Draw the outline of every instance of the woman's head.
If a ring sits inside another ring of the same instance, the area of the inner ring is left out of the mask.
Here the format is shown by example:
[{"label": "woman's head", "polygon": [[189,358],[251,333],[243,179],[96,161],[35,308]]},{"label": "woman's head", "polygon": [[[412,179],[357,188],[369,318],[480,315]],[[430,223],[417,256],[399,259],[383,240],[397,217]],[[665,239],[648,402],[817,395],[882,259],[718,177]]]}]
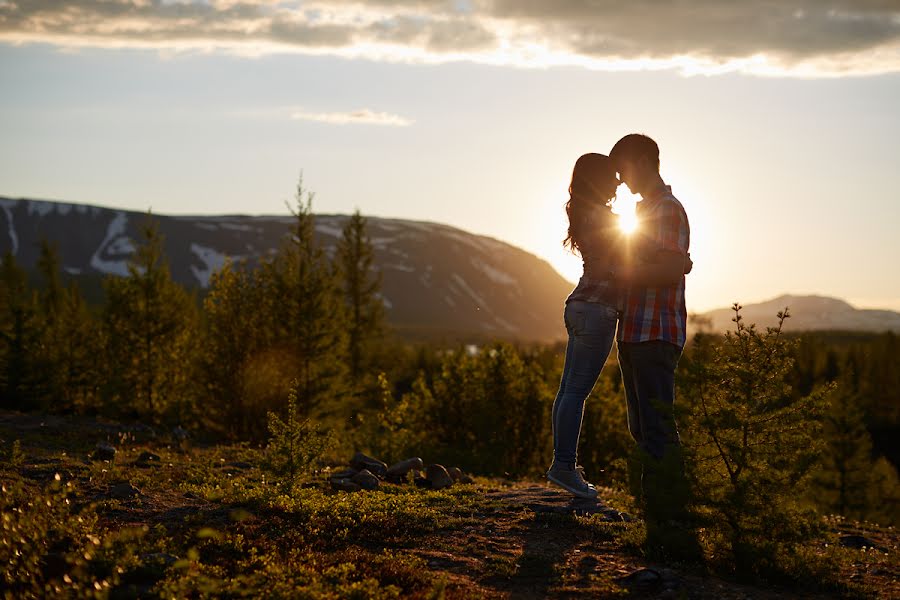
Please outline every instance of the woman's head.
[{"label": "woman's head", "polygon": [[566,204],[566,210],[569,220],[568,234],[563,243],[574,252],[581,250],[581,241],[583,226],[591,213],[601,208],[612,220],[612,215],[609,209],[609,202],[614,196],[619,182],[616,175],[616,170],[610,158],[601,154],[589,153],[583,155],[576,161],[569,189],[570,198]]}]

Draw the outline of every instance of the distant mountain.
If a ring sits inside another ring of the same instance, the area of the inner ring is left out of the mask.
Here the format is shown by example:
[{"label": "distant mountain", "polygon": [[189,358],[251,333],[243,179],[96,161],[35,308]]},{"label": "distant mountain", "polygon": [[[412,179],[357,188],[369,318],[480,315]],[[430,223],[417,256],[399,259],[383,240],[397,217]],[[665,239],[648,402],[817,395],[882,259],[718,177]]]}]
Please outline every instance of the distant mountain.
[{"label": "distant mountain", "polygon": [[[510,244],[436,223],[369,217],[369,234],[375,249],[376,264],[383,274],[383,299],[389,323],[406,335],[423,337],[496,338],[529,341],[550,341],[565,338],[562,316],[563,301],[572,286],[545,261]],[[126,275],[128,259],[139,240],[139,225],[148,217],[144,213],[57,202],[0,198],[0,253],[11,251],[25,269],[35,269],[42,237],[58,243],[63,270],[73,276]],[[185,286],[206,288],[211,274],[229,257],[253,262],[276,250],[293,219],[285,216],[153,216],[165,238],[165,248],[173,278]],[[316,215],[315,233],[328,252],[333,253],[347,217],[340,215]]]},{"label": "distant mountain", "polygon": [[[858,309],[840,299],[814,295],[806,296],[783,295],[761,303],[743,305],[741,312],[745,324],[756,323],[759,329],[776,325],[778,312],[789,306],[791,316],[785,322],[785,331],[842,330],[880,332],[889,331],[900,332],[900,313],[888,310]],[[734,324],[731,320],[735,314],[729,307],[700,314],[692,321],[695,327],[701,319],[709,319],[713,331],[725,331],[733,328]]]}]

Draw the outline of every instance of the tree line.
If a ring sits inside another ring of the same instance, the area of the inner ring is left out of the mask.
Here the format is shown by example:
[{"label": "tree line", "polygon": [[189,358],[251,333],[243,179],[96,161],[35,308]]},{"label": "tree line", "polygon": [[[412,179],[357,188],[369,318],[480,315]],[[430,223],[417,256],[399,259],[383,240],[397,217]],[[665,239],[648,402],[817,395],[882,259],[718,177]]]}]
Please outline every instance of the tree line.
[{"label": "tree line", "polygon": [[[211,277],[208,293],[202,299],[171,280],[158,230],[149,218],[125,276],[105,278],[103,304],[89,306],[75,283],[64,285],[55,249],[45,241],[38,261],[41,284],[34,287],[9,253],[0,263],[0,404],[4,409],[98,415],[168,427],[179,425],[207,438],[265,443],[271,428],[270,412],[286,420],[275,423],[308,423],[329,434],[334,457],[362,449],[388,461],[417,456],[483,474],[534,477],[545,471],[552,453],[550,411],[562,369],[563,346],[497,343],[471,348],[433,343],[408,343],[392,335],[386,325],[373,249],[359,211],[349,218],[332,257],[314,239],[313,197],[299,182],[296,190],[292,226],[277,251],[254,264],[228,262]],[[737,505],[764,515],[759,502],[784,502],[784,517],[825,512],[895,524],[900,514],[895,437],[900,429],[900,350],[895,334],[807,334],[793,337],[744,325],[736,309],[735,328],[728,336],[699,334],[687,348],[679,369],[677,411],[698,503],[711,515]],[[604,484],[629,487],[631,442],[627,432],[623,390],[616,364],[606,366],[587,403],[579,457],[590,476]],[[759,521],[721,519],[735,553],[769,528]]]}]

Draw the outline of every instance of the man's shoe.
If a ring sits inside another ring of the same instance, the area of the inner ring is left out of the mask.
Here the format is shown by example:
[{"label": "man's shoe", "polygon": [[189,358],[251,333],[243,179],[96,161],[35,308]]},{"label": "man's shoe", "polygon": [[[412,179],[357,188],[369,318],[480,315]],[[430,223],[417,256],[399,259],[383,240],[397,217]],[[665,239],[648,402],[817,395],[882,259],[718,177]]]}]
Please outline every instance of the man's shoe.
[{"label": "man's shoe", "polygon": [[582,475],[582,472],[574,468],[567,468],[554,463],[546,474],[549,481],[558,485],[578,497],[588,499],[596,499],[598,494],[594,486],[585,481]]}]

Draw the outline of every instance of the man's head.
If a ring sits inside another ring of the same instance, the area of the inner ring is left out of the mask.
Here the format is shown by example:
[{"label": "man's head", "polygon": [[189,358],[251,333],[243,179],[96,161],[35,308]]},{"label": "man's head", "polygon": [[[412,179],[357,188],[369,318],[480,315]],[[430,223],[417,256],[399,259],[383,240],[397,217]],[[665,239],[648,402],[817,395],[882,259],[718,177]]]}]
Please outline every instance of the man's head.
[{"label": "man's head", "polygon": [[629,134],[620,139],[614,146],[609,155],[613,162],[621,180],[628,186],[632,193],[644,194],[659,182],[659,148],[654,140],[644,134]]}]

